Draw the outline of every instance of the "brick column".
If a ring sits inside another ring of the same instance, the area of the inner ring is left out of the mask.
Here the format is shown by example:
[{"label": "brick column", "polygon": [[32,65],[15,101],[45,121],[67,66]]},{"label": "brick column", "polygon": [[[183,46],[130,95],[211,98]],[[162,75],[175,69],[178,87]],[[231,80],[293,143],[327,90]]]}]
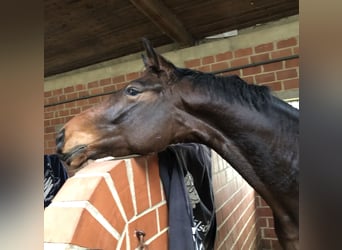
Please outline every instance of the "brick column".
[{"label": "brick column", "polygon": [[144,239],[150,249],[167,249],[168,214],[166,202],[159,176],[157,156],[148,156],[116,161],[95,162],[87,166],[68,179],[56,196],[50,206],[45,209],[44,216],[44,235],[45,249],[87,249],[135,249],[138,245],[138,240],[134,231],[139,230],[146,232]]}]

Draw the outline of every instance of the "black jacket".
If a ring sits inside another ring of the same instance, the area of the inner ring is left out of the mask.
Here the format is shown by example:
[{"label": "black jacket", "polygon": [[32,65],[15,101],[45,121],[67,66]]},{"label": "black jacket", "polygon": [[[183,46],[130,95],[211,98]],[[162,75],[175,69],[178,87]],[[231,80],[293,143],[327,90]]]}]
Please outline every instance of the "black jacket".
[{"label": "black jacket", "polygon": [[54,197],[62,186],[68,177],[67,172],[63,164],[60,160],[58,156],[54,154],[50,155],[44,155],[44,208],[48,206],[51,202]]},{"label": "black jacket", "polygon": [[168,205],[169,215],[169,250],[192,250],[213,249],[216,232],[216,221],[211,174],[211,153],[209,148],[201,144],[190,143],[186,144],[171,145],[164,151],[158,154],[160,175],[163,185]]}]

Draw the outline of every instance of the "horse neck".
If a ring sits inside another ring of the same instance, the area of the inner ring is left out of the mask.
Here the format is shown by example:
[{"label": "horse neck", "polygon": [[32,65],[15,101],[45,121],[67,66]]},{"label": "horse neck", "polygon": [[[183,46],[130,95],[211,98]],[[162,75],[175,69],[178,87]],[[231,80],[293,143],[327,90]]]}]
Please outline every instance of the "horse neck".
[{"label": "horse neck", "polygon": [[206,105],[199,105],[187,106],[186,109],[180,112],[181,120],[188,130],[192,140],[194,138],[201,142],[213,148],[218,148],[218,145],[222,145],[226,143],[227,140],[235,140],[240,136],[249,134],[257,130],[262,134],[264,132],[269,132],[269,129],[271,122],[263,116],[252,112],[244,107],[240,107],[236,105],[228,105],[220,106],[212,103]]},{"label": "horse neck", "polygon": [[[187,132],[181,131],[181,135],[188,138],[181,138],[181,141],[196,141],[205,144],[209,146],[222,155],[227,153],[226,145],[233,145],[240,151],[251,151],[251,148],[256,147],[255,143],[266,145],[278,138],[279,142],[292,133],[297,133],[296,117],[292,117],[291,113],[287,108],[283,108],[284,103],[281,101],[269,101],[264,109],[259,109],[247,102],[232,100],[225,98],[221,95],[210,94],[210,89],[192,88],[191,94],[182,91],[179,109],[179,120],[183,123],[186,128]],[[281,122],[287,119],[294,124],[293,131],[287,130]],[[291,142],[288,142],[289,146],[291,146]]]},{"label": "horse neck", "polygon": [[285,214],[285,210],[296,211],[296,202],[283,208],[283,200],[293,201],[291,196],[286,195],[298,192],[298,113],[282,101],[272,97],[263,109],[254,107],[247,102],[231,100],[210,95],[201,89],[191,88],[193,92],[181,92],[176,114],[177,124],[182,129],[177,129],[177,142],[183,141],[203,143],[213,149],[231,165],[266,201],[272,208],[274,214],[278,216]]}]

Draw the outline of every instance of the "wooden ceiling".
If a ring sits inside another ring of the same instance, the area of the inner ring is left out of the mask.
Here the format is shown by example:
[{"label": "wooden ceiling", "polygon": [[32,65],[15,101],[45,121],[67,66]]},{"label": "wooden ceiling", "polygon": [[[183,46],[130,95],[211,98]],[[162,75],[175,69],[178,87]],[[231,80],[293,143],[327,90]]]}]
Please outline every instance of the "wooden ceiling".
[{"label": "wooden ceiling", "polygon": [[45,0],[45,76],[50,76],[141,51],[142,50],[141,37],[146,37],[151,40],[155,47],[175,43],[180,47],[192,46],[207,37],[236,29],[240,29],[294,15],[299,13],[299,0],[103,0],[99,1],[89,0]]}]

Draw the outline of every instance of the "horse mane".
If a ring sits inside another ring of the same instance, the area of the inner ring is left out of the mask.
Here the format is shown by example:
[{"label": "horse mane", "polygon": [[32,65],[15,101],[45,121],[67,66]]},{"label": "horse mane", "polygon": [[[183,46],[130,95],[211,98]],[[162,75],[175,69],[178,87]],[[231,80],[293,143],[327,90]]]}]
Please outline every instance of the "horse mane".
[{"label": "horse mane", "polygon": [[257,110],[265,110],[272,101],[272,96],[270,90],[267,86],[262,86],[254,84],[249,84],[238,76],[237,75],[225,76],[217,76],[211,73],[206,73],[194,70],[182,68],[178,68],[176,73],[178,77],[188,77],[193,83],[195,88],[204,88],[210,94],[212,98],[219,98],[229,102],[238,102],[241,104],[246,105],[246,104]]}]

